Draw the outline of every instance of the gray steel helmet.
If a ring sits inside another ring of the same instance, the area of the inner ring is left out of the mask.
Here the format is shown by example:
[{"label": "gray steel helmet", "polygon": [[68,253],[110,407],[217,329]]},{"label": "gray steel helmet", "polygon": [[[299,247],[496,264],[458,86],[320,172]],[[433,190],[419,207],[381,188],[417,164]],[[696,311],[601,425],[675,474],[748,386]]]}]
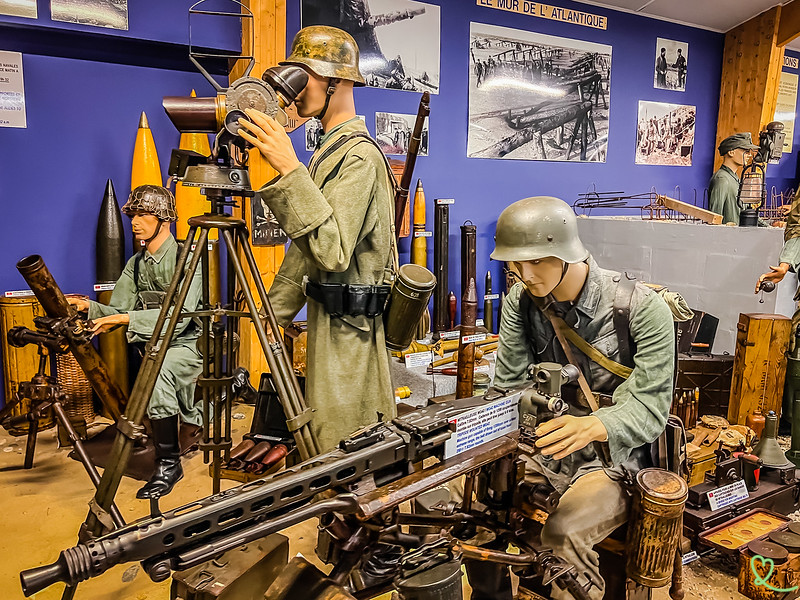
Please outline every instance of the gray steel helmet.
[{"label": "gray steel helmet", "polygon": [[359,69],[359,49],[353,37],[345,31],[335,27],[320,25],[304,27],[296,35],[293,41],[290,54],[284,61],[280,61],[278,65],[292,65],[305,66],[320,77],[349,80],[358,86],[364,85],[365,81]]},{"label": "gray steel helmet", "polygon": [[177,221],[176,203],[173,195],[168,189],[161,186],[147,184],[136,187],[132,190],[126,204],[122,207],[121,211],[129,217],[138,213],[147,213],[155,215],[159,220],[172,222]]},{"label": "gray steel helmet", "polygon": [[491,259],[509,262],[535,260],[548,257],[556,257],[568,263],[578,263],[586,260],[590,254],[579,239],[576,216],[571,207],[562,200],[552,197],[539,196],[524,199],[516,202],[504,209],[497,221],[495,240],[495,248],[491,255]]}]

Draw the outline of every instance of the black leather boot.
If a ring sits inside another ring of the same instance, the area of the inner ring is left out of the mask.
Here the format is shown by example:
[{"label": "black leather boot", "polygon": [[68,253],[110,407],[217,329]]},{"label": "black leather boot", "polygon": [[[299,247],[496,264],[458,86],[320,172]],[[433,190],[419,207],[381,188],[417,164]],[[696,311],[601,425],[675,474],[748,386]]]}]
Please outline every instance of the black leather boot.
[{"label": "black leather boot", "polygon": [[137,491],[136,498],[145,499],[159,498],[169,493],[177,482],[183,478],[183,473],[181,465],[178,431],[179,423],[179,416],[175,416],[159,419],[151,419],[151,424],[156,457],[155,470],[149,481]]}]

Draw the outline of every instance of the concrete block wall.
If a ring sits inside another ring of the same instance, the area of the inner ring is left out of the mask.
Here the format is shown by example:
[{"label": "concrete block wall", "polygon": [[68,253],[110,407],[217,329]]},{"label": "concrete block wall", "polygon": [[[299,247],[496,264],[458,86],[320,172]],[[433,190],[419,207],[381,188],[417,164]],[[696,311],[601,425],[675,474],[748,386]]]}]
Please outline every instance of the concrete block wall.
[{"label": "concrete block wall", "polygon": [[774,313],[791,316],[794,310],[793,296],[797,285],[797,276],[790,273],[773,293],[754,295],[753,290],[758,276],[776,263],[783,244],[783,230],[768,228],[743,228],[689,223],[606,217],[583,217],[578,220],[581,238],[601,267],[626,272],[644,281],[662,284],[683,295],[691,307],[717,316],[721,320],[712,352],[719,353],[735,353],[736,327],[740,313]]}]

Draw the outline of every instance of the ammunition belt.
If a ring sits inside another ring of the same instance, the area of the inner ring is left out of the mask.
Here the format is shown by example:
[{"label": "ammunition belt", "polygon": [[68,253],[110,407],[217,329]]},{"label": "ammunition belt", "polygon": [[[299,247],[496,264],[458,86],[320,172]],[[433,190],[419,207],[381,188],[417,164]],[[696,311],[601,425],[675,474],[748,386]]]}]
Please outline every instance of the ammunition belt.
[{"label": "ammunition belt", "polygon": [[384,312],[391,289],[390,285],[361,285],[337,283],[319,283],[304,279],[304,292],[307,297],[321,304],[326,313],[333,317],[340,317],[344,315],[355,316],[363,315],[369,318],[377,317]]}]

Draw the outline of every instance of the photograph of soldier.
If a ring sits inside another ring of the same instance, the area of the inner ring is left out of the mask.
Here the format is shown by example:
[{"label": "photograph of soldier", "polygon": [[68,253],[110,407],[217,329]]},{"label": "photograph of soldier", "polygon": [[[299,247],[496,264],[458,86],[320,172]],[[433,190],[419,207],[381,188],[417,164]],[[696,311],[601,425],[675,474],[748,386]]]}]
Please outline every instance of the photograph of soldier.
[{"label": "photograph of soldier", "polygon": [[[376,139],[382,151],[388,155],[406,155],[417,115],[376,112]],[[420,140],[419,156],[428,156],[428,133],[429,122],[426,116]]]},{"label": "photograph of soldier", "polygon": [[321,123],[318,119],[313,118],[305,122],[305,140],[306,138],[305,149],[308,151],[313,151],[317,149],[321,138],[324,133]]},{"label": "photograph of soldier", "polygon": [[360,70],[368,86],[438,94],[440,65],[440,6],[409,0],[342,0],[334,2],[327,0],[301,0],[301,21],[303,27],[314,25],[329,25],[345,30],[353,36],[360,50]]},{"label": "photograph of soldier", "polygon": [[469,104],[468,157],[591,162],[605,162],[608,140],[608,120],[610,101],[611,46],[478,23],[471,23],[469,58],[470,69]]},{"label": "photograph of soldier", "polygon": [[51,16],[52,20],[123,30],[128,30],[128,11],[127,0],[51,0]]},{"label": "photograph of soldier", "polygon": [[640,101],[639,105],[635,164],[677,166],[691,166],[694,141],[696,106]]},{"label": "photograph of soldier", "polygon": [[654,75],[654,88],[667,89],[677,91],[685,91],[688,55],[688,43],[662,38],[656,38],[656,55]]},{"label": "photograph of soldier", "polygon": [[0,14],[20,17],[37,18],[38,14],[37,9],[37,0],[0,0]]}]

